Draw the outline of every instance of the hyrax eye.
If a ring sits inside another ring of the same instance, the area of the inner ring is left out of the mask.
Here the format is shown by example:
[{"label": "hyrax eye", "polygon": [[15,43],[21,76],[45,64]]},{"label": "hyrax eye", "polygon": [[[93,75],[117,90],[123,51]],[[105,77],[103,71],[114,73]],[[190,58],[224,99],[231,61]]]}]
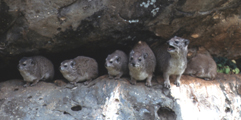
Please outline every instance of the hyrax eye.
[{"label": "hyrax eye", "polygon": [[67,66],[68,65],[64,65],[65,69]]},{"label": "hyrax eye", "polygon": [[138,60],[140,61],[143,60],[139,58]]},{"label": "hyrax eye", "polygon": [[133,57],[131,57],[130,60],[133,60]]},{"label": "hyrax eye", "polygon": [[26,66],[26,63],[21,64],[24,66]]},{"label": "hyrax eye", "polygon": [[114,62],[110,61],[111,64]]},{"label": "hyrax eye", "polygon": [[178,42],[180,41],[175,41],[176,44],[180,43]]},{"label": "hyrax eye", "polygon": [[72,61],[71,66],[74,66],[74,63]]},{"label": "hyrax eye", "polygon": [[117,58],[116,61],[119,62],[120,60],[120,58]]}]

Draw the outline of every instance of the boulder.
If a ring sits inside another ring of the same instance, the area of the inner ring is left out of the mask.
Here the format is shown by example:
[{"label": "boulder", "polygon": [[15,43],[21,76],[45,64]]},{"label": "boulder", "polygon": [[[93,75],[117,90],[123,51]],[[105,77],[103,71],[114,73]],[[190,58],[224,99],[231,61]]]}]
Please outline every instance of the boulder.
[{"label": "boulder", "polygon": [[[240,95],[240,75],[224,75],[220,74],[216,80],[210,81],[205,81],[201,79],[188,76],[182,76],[181,81],[182,83],[180,87],[177,87],[173,84],[174,80],[171,80],[171,86],[170,90],[165,88],[154,80],[151,88],[145,86],[145,82],[137,82],[137,85],[132,85],[128,82],[129,78],[123,78],[120,80],[109,79],[107,76],[98,78],[87,86],[84,86],[83,83],[78,83],[77,88],[68,83],[62,84],[61,85],[48,82],[39,82],[36,86],[24,88],[24,84],[22,80],[11,80],[0,83],[0,113],[1,119],[33,119],[37,120],[46,119],[60,119],[77,120],[75,119],[96,120],[115,120],[119,119],[124,120],[128,119],[133,120],[190,120],[204,119],[207,120],[219,120],[224,119],[228,120],[239,119],[241,115],[240,106],[241,102]],[[158,76],[155,78],[159,81],[164,80]]]}]

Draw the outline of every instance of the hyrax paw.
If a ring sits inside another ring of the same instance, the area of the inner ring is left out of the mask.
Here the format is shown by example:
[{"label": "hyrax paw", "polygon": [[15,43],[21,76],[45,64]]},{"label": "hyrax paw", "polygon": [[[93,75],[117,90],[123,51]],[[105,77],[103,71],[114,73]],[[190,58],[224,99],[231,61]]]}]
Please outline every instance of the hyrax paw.
[{"label": "hyrax paw", "polygon": [[130,82],[133,86],[134,84],[135,86],[136,82],[135,80],[131,80]]},{"label": "hyrax paw", "polygon": [[29,85],[30,84],[26,84],[22,87],[28,87]]},{"label": "hyrax paw", "polygon": [[208,78],[202,78],[205,80],[211,80]]},{"label": "hyrax paw", "polygon": [[170,88],[170,83],[164,83],[164,87],[166,88]]},{"label": "hyrax paw", "polygon": [[147,82],[146,81],[146,86],[151,87],[153,85],[151,83]]},{"label": "hyrax paw", "polygon": [[84,85],[88,85],[90,82],[91,81],[86,81],[85,80]]},{"label": "hyrax paw", "polygon": [[180,86],[180,82],[178,81],[174,82],[174,83],[178,88]]}]

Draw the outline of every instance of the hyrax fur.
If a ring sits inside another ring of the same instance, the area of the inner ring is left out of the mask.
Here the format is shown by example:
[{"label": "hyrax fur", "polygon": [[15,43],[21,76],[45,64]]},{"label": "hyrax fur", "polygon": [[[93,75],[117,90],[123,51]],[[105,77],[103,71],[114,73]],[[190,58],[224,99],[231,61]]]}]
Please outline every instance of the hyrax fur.
[{"label": "hyrax fur", "polygon": [[32,57],[24,57],[20,60],[18,65],[18,69],[24,80],[24,81],[28,82],[24,85],[26,87],[30,85],[30,83],[32,83],[31,86],[33,86],[37,84],[39,80],[52,80],[54,76],[54,67],[51,61],[46,58],[42,56],[34,56]]},{"label": "hyrax fur", "polygon": [[147,44],[143,41],[139,41],[134,47],[131,51],[129,57],[129,63],[128,65],[129,69],[129,73],[131,77],[131,79],[130,83],[132,84],[136,84],[136,80],[146,80],[146,86],[152,86],[151,81],[153,76],[153,72],[155,71],[156,62],[156,58],[153,52]]},{"label": "hyrax fur", "polygon": [[71,83],[75,85],[76,85],[76,83],[81,81],[85,81],[84,83],[85,85],[89,84],[90,81],[95,78],[98,77],[98,65],[96,61],[92,58],[83,56],[79,56],[73,59],[63,61],[60,66],[60,71],[65,78]]},{"label": "hyrax fur", "polygon": [[181,76],[185,70],[187,65],[187,49],[189,42],[189,40],[178,37],[174,36],[176,37],[174,37],[167,41],[167,44],[164,44],[158,47],[154,50],[157,58],[157,69],[161,72],[163,73],[164,81],[164,87],[169,88],[170,88],[170,81],[169,79],[170,75],[175,75],[176,77],[175,85],[180,86],[180,80]]},{"label": "hyrax fur", "polygon": [[129,74],[128,73],[128,58],[126,54],[123,51],[117,50],[111,54],[107,56],[105,64],[105,66],[108,72],[109,78],[121,79],[119,78],[123,75]]},{"label": "hyrax fur", "polygon": [[194,76],[205,79],[206,80],[211,80],[215,79],[215,78],[217,74],[217,66],[215,62],[207,50],[203,47],[198,47],[200,48],[194,47],[196,48],[192,48],[188,49],[188,62],[187,67],[184,73],[184,74],[188,74],[192,76]]}]

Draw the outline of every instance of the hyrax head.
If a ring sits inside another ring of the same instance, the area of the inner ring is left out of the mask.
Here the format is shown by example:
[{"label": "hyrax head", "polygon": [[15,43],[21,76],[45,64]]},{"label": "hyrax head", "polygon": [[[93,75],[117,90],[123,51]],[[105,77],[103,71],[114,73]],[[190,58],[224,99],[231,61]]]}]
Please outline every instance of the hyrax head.
[{"label": "hyrax head", "polygon": [[22,57],[24,58],[20,59],[18,66],[18,70],[21,71],[27,71],[32,70],[35,66],[36,63],[35,62],[31,57]]},{"label": "hyrax head", "polygon": [[174,53],[178,53],[184,50],[188,51],[187,50],[187,47],[189,43],[189,40],[179,37],[176,36],[167,41],[168,49],[167,50],[170,54]]},{"label": "hyrax head", "polygon": [[114,56],[108,55],[106,59],[105,66],[107,68],[113,68],[117,65],[122,64],[120,63],[121,57],[116,55]]},{"label": "hyrax head", "polygon": [[189,59],[195,57],[197,52],[197,47],[193,47],[195,48],[190,48],[188,49],[187,58]]},{"label": "hyrax head", "polygon": [[147,59],[148,55],[147,53],[136,52],[132,50],[130,53],[129,60],[129,67],[138,68],[144,68],[145,66],[145,60]]},{"label": "hyrax head", "polygon": [[76,68],[75,64],[76,64],[74,60],[72,59],[70,60],[66,60],[62,62],[61,63],[60,68],[59,68],[61,73],[64,73],[62,74],[72,72],[76,69],[75,66]]}]

